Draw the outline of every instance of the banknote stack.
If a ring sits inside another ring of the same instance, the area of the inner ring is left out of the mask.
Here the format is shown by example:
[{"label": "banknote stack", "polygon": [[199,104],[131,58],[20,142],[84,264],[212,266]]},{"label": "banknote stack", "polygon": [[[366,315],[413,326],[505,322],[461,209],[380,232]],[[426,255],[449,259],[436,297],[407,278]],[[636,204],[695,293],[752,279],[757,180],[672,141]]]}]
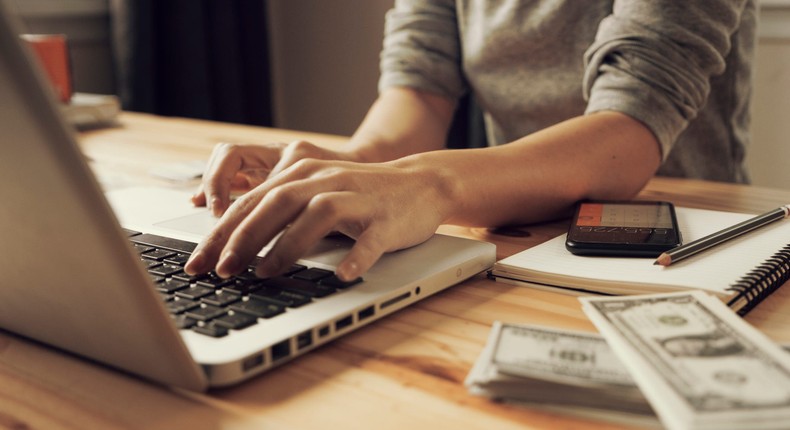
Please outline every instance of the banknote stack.
[{"label": "banknote stack", "polygon": [[472,393],[503,401],[528,403],[534,406],[598,418],[639,424],[644,419],[655,422],[655,416],[650,406],[623,365],[600,335],[531,325],[497,323],[493,325],[487,344],[465,381]]},{"label": "banknote stack", "polygon": [[658,295],[596,298],[581,298],[584,310],[632,376],[665,427],[669,429],[790,429],[790,355],[734,313],[718,299],[700,291]]}]

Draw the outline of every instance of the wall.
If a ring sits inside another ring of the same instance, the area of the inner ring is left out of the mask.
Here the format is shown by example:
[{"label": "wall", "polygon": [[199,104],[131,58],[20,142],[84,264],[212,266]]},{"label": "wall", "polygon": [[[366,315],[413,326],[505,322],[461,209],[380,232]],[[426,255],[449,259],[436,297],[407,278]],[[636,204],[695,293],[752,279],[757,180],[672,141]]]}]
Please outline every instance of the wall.
[{"label": "wall", "polygon": [[[381,47],[385,12],[392,6],[394,0],[266,0],[271,33],[272,71],[274,83],[275,125],[284,128],[348,135],[353,132],[377,94],[378,56]],[[109,33],[109,0],[9,0],[22,17],[26,32],[63,33],[69,37],[76,91],[98,93],[113,93],[115,88]]]},{"label": "wall", "polygon": [[108,0],[14,0],[9,3],[22,17],[25,33],[62,33],[68,36],[72,65],[74,89],[81,92],[112,94],[115,88],[109,34],[109,15]]},{"label": "wall", "polygon": [[377,95],[378,57],[382,44],[385,12],[392,7],[393,0],[268,0],[268,6],[271,40],[275,105],[275,125],[284,128],[348,135],[352,134]]},{"label": "wall", "polygon": [[756,65],[756,74],[752,115],[752,143],[747,154],[747,162],[751,170],[753,184],[790,189],[790,167],[786,164],[790,158],[790,1],[772,0],[763,0],[761,6]]}]

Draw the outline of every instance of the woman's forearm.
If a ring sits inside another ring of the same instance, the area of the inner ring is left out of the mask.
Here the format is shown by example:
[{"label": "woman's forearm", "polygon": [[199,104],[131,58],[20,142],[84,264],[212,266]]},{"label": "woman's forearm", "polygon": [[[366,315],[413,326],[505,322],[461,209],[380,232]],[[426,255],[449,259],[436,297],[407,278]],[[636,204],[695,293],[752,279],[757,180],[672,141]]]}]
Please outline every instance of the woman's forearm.
[{"label": "woman's forearm", "polygon": [[403,166],[435,170],[436,186],[443,190],[447,200],[443,203],[448,223],[468,225],[491,226],[535,222],[566,215],[574,202],[585,198],[608,199],[626,199],[635,196],[653,175],[661,162],[659,145],[654,136],[643,124],[626,115],[615,112],[600,112],[569,120],[505,145],[496,147],[455,151],[437,151],[406,157],[394,163]]},{"label": "woman's forearm", "polygon": [[376,162],[394,160],[395,165],[434,170],[435,184],[446,197],[447,223],[490,226],[541,221],[566,214],[573,203],[584,198],[626,199],[634,196],[654,174],[661,162],[660,147],[653,133],[643,124],[624,114],[616,112],[599,112],[571,119],[502,146],[456,151],[442,151],[455,108],[452,102],[442,97],[406,88],[393,88],[380,95],[345,150],[359,161]]},{"label": "woman's forearm", "polygon": [[455,107],[453,102],[443,97],[407,88],[391,88],[382,93],[372,107],[344,150],[354,159],[365,162],[376,162],[387,161],[418,153],[444,148],[448,129],[452,120]]}]

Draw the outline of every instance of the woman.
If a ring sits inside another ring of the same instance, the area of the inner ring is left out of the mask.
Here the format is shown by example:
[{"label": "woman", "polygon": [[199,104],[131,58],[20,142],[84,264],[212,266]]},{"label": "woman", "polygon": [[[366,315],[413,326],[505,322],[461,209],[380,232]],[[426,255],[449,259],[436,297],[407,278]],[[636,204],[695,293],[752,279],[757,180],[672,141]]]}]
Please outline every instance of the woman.
[{"label": "woman", "polygon": [[[305,142],[264,146],[219,145],[215,150],[194,203],[209,206],[221,219],[214,231],[200,244],[185,270],[191,274],[214,269],[222,277],[241,272],[261,248],[283,232],[256,270],[259,276],[272,276],[287,268],[328,232],[339,231],[357,239],[355,245],[336,270],[339,277],[348,280],[361,276],[383,253],[417,244],[429,238],[441,223],[486,226],[529,223],[562,216],[580,199],[627,199],[636,195],[654,174],[743,182],[749,180],[742,163],[748,136],[748,117],[755,24],[754,0],[690,2],[664,0],[579,2],[574,0],[496,1],[474,0],[399,0],[388,14],[381,64],[380,95],[356,132],[342,150],[330,151]],[[443,150],[457,100],[470,91],[484,112],[489,148]],[[232,205],[228,203],[232,186],[252,189]]]}]

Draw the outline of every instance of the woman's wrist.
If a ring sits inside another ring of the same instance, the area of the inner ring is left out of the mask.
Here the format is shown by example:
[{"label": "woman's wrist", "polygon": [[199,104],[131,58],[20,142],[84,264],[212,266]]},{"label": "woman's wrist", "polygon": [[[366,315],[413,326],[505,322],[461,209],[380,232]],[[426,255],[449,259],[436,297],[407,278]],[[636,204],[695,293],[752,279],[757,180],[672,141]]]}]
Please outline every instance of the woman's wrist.
[{"label": "woman's wrist", "polygon": [[458,175],[451,163],[447,163],[447,151],[433,151],[412,155],[395,160],[389,163],[398,168],[408,171],[411,176],[417,178],[419,183],[422,184],[421,191],[415,190],[415,197],[419,196],[435,204],[435,208],[443,223],[447,223],[454,219],[462,208],[463,201],[463,175]]},{"label": "woman's wrist", "polygon": [[377,145],[367,141],[365,143],[361,143],[361,139],[355,136],[345,146],[338,150],[339,154],[348,161],[363,163],[380,162],[387,161],[389,160],[383,158],[379,152]]},{"label": "woman's wrist", "polygon": [[408,153],[402,153],[397,142],[393,142],[391,137],[384,136],[373,131],[358,130],[341,150],[344,156],[347,156],[349,161],[353,161],[362,163],[383,162],[391,161],[411,154]]}]

